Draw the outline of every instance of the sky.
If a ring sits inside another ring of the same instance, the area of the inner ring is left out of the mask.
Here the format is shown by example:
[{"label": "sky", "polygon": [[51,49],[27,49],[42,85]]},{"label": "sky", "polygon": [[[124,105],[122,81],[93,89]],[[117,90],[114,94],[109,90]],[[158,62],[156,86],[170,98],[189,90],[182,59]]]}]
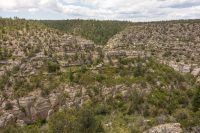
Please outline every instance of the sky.
[{"label": "sky", "polygon": [[52,20],[67,19],[88,19],[109,20],[117,20],[140,21],[151,21],[166,20],[189,19],[195,19],[200,18],[200,0],[0,0],[0,17],[12,17],[16,16],[20,18],[33,19],[48,19]]}]

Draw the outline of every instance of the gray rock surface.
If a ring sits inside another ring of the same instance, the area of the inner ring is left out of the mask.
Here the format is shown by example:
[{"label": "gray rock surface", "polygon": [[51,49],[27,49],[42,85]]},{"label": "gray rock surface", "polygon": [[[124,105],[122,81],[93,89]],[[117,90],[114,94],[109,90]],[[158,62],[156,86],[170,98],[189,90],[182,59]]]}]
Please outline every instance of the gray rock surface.
[{"label": "gray rock surface", "polygon": [[182,130],[180,126],[181,126],[180,123],[166,123],[168,124],[163,124],[153,127],[150,129],[142,133],[182,133]]}]

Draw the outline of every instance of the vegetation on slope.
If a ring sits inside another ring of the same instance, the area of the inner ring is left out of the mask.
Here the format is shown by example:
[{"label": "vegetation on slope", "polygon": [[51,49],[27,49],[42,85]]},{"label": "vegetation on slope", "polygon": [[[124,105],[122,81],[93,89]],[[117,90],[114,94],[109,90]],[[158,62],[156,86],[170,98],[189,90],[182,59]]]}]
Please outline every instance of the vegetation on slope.
[{"label": "vegetation on slope", "polygon": [[[120,58],[116,64],[104,64],[101,59],[98,61],[84,64],[75,66],[64,66],[60,64],[59,60],[71,60],[72,63],[82,59],[90,62],[90,57],[86,58],[84,54],[77,53],[78,45],[73,45],[75,41],[66,45],[58,46],[64,40],[56,40],[64,35],[57,31],[51,30],[42,25],[31,21],[19,20],[2,20],[0,24],[5,28],[1,28],[1,44],[2,52],[0,61],[2,61],[5,68],[11,65],[3,62],[8,60],[12,62],[17,61],[21,63],[11,69],[8,69],[5,74],[0,77],[0,87],[3,98],[9,98],[5,93],[7,89],[9,93],[13,92],[10,97],[14,99],[24,96],[33,91],[37,90],[41,90],[43,97],[47,97],[51,91],[56,91],[65,86],[78,86],[82,89],[85,89],[85,96],[82,92],[75,93],[79,89],[74,87],[74,100],[77,97],[82,98],[89,97],[81,106],[75,102],[70,108],[65,106],[49,117],[48,121],[43,120],[39,120],[35,123],[21,127],[17,127],[15,123],[10,123],[5,129],[1,129],[1,132],[10,133],[38,133],[42,132],[53,133],[127,133],[140,133],[150,128],[155,125],[171,122],[179,122],[184,130],[189,132],[198,130],[200,126],[200,89],[195,77],[190,74],[182,74],[176,71],[172,68],[166,65],[158,63],[156,59],[144,57],[144,58],[139,57],[134,59],[126,58]],[[68,52],[72,45],[76,54],[72,56],[66,55],[62,56],[56,53],[61,49],[67,49],[63,53]],[[21,50],[28,54],[20,57],[14,56],[12,50]],[[70,94],[64,93],[58,99],[68,99]],[[13,106],[8,103],[5,107],[6,112],[12,110]],[[38,52],[44,54],[44,58],[34,58]],[[7,44],[9,47],[9,54],[5,54]],[[31,72],[26,72],[26,66],[30,66]],[[12,48],[16,45],[19,45],[18,49]],[[25,44],[30,44],[28,40],[32,40],[30,46]],[[105,38],[101,43],[106,43]],[[83,52],[91,51],[91,48]],[[102,63],[101,67],[95,67]],[[36,64],[42,64],[39,68]],[[19,39],[18,43],[14,42]],[[88,31],[90,28],[86,26]],[[20,29],[17,28],[19,24]],[[91,56],[91,53],[87,55]]]},{"label": "vegetation on slope", "polygon": [[43,21],[40,21],[50,27],[57,29],[58,29],[67,33],[75,35],[79,35],[93,41],[97,44],[101,45],[105,45],[106,43],[112,36],[126,28],[128,26],[132,25],[132,23],[130,22],[111,21],[106,21],[88,20],[47,20]]},{"label": "vegetation on slope", "polygon": [[[59,69],[53,72],[55,75],[45,75],[50,77],[38,76],[38,80],[48,82],[52,84],[79,84],[86,87],[86,90],[91,100],[87,102],[81,107],[75,106],[71,108],[66,108],[62,111],[56,113],[50,118],[48,122],[39,121],[33,125],[20,128],[15,128],[11,126],[5,129],[4,132],[43,132],[41,131],[57,133],[57,132],[64,133],[70,132],[71,133],[99,133],[103,132],[108,133],[134,133],[141,132],[155,125],[170,122],[180,122],[184,130],[190,131],[191,127],[199,126],[200,122],[199,120],[200,116],[198,101],[199,103],[199,88],[195,85],[196,82],[194,77],[190,75],[182,75],[166,65],[159,64],[154,59],[143,59],[139,58],[137,59],[129,60],[123,59],[120,64],[116,67],[105,66],[104,68],[95,71],[91,70],[87,66],[83,67],[75,67],[67,68],[66,73],[61,73]],[[122,92],[126,90],[113,92],[114,95],[105,95],[106,91],[105,86],[112,88],[123,84],[129,87],[127,95],[124,96]],[[138,89],[131,87],[133,85],[138,85]],[[46,88],[47,91],[52,88]],[[44,128],[47,126],[48,124],[48,128]]]},{"label": "vegetation on slope", "polygon": [[[46,27],[45,25],[34,21],[28,21],[21,19],[15,18],[14,20],[10,19],[0,19],[0,76],[0,90],[3,91],[8,90],[20,96],[20,97],[25,95],[36,88],[45,88],[49,86],[48,82],[44,82],[44,84],[37,79],[38,75],[41,77],[45,77],[48,79],[53,72],[57,72],[61,67],[61,63],[69,65],[72,64],[83,64],[86,62],[90,63],[92,59],[91,52],[94,51],[94,44],[87,40],[82,38],[69,35],[63,33],[57,30]],[[42,83],[45,86],[41,86]]]},{"label": "vegetation on slope", "polygon": [[111,49],[108,50],[119,50],[123,49],[127,50],[146,51],[144,52],[153,55],[151,56],[156,56],[156,58],[161,58],[161,60],[165,60],[172,61],[179,63],[191,64],[191,65],[195,64],[199,65],[200,60],[199,59],[200,47],[199,43],[200,29],[200,24],[199,20],[194,21],[190,20],[192,21],[175,21],[163,22],[141,23],[137,23],[116,35],[109,40],[107,44],[107,47]]}]

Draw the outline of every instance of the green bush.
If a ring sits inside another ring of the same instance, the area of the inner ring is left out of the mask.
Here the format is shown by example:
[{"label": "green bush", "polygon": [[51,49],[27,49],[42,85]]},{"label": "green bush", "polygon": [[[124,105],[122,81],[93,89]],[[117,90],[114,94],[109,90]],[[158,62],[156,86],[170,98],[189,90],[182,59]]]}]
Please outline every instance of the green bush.
[{"label": "green bush", "polygon": [[58,71],[60,68],[59,64],[57,62],[53,62],[49,61],[48,64],[48,70],[50,73]]},{"label": "green bush", "polygon": [[149,103],[154,105],[160,108],[165,108],[167,103],[166,104],[167,100],[166,102],[167,99],[165,98],[167,97],[166,93],[162,92],[164,91],[157,90],[152,91],[149,95],[148,98]]},{"label": "green bush", "polygon": [[82,133],[100,133],[104,132],[103,128],[100,122],[96,119],[93,111],[88,109],[84,109],[79,113],[81,113],[78,119],[79,127],[79,132]]},{"label": "green bush", "polygon": [[182,123],[180,124],[184,127],[192,126],[189,124],[191,124],[192,112],[191,111],[187,109],[181,108],[182,109],[178,109],[174,111],[173,115],[179,123]]},{"label": "green bush", "polygon": [[98,104],[94,107],[96,108],[94,109],[96,114],[99,115],[106,115],[110,113],[111,112],[111,108],[108,104],[104,103],[100,104]]},{"label": "green bush", "polygon": [[144,68],[140,62],[138,63],[137,64],[134,70],[134,75],[135,77],[144,76],[144,72],[145,74],[144,69]]},{"label": "green bush", "polygon": [[5,128],[6,129],[0,130],[0,132],[5,133],[41,133],[41,132],[38,126],[36,125],[31,125],[23,127],[16,127],[12,125],[10,125]]},{"label": "green bush", "polygon": [[9,102],[7,104],[6,102],[5,109],[6,110],[12,110],[13,109],[13,105]]},{"label": "green bush", "polygon": [[95,117],[93,110],[92,110],[88,108],[84,108],[80,109],[69,109],[63,112],[59,112],[55,114],[50,118],[49,123],[49,128],[52,133],[100,133],[104,131],[102,125],[101,127],[101,123]]},{"label": "green bush", "polygon": [[192,105],[193,105],[193,109],[194,111],[198,111],[200,108],[200,86],[198,86],[196,90],[196,92],[193,98]]},{"label": "green bush", "polygon": [[133,92],[132,90],[129,100],[128,114],[135,114],[133,113],[137,112],[141,113],[142,107],[143,102],[144,104],[144,95],[141,93],[135,90]]},{"label": "green bush", "polygon": [[173,92],[174,91],[170,92],[166,90],[162,90],[156,89],[157,90],[153,90],[148,96],[147,99],[148,103],[149,103],[155,106],[159,109],[160,109],[164,110],[169,111],[167,112],[171,114],[174,110],[175,109],[178,107],[178,98],[181,97],[177,95]]},{"label": "green bush", "polygon": [[97,74],[95,78],[98,82],[102,83],[102,81],[104,81],[106,79],[104,75],[100,74]]},{"label": "green bush", "polygon": [[69,69],[69,71],[67,73],[67,77],[69,81],[69,82],[73,82],[74,80],[74,78],[73,73],[71,69]]},{"label": "green bush", "polygon": [[71,133],[75,133],[76,127],[77,127],[76,123],[77,125],[76,120],[77,120],[75,112],[71,110],[67,111],[69,112],[59,112],[55,114],[50,118],[49,122],[49,126],[50,132],[55,133],[66,133],[70,132]]}]

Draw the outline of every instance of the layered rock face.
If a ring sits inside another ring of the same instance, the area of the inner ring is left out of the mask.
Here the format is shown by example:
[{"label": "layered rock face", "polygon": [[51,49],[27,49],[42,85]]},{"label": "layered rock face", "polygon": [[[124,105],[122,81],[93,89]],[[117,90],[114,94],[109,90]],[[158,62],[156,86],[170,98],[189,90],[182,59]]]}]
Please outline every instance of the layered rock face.
[{"label": "layered rock face", "polygon": [[14,68],[19,67],[18,69],[25,71],[20,75],[26,75],[26,73],[30,74],[35,72],[35,71],[43,66],[45,60],[56,60],[62,67],[90,64],[98,58],[98,54],[95,50],[95,44],[91,41],[82,38],[64,34],[58,34],[53,32],[55,31],[40,29],[35,29],[32,31],[31,29],[30,33],[26,31],[22,32],[17,38],[12,37],[8,34],[4,35],[9,39],[6,41],[0,40],[1,45],[0,46],[1,51],[5,52],[6,51],[9,55],[9,57],[0,60],[1,69],[0,74],[3,75],[6,71],[10,71]]},{"label": "layered rock face", "polygon": [[[86,102],[90,100],[91,93],[87,91],[84,87],[77,85],[72,86],[66,85],[67,86],[63,86],[63,89],[54,91],[49,94],[50,95],[42,96],[41,91],[36,91],[32,92],[28,95],[20,98],[14,99],[1,99],[0,104],[0,128],[2,128],[8,125],[13,123],[17,126],[24,126],[28,124],[32,124],[36,122],[38,120],[48,120],[49,117],[54,113],[58,111],[61,111],[66,108],[71,108],[69,107],[75,106],[79,107]],[[126,86],[122,85],[117,85],[119,86],[111,87],[105,87],[102,92],[102,94],[105,97],[101,100],[104,100],[109,97],[116,97],[116,94],[120,94],[124,97],[127,97],[129,94],[130,88]]]},{"label": "layered rock face", "polygon": [[[58,96],[60,95],[58,94],[54,94],[54,97],[48,98],[50,97],[43,97],[35,95],[33,96],[28,96],[13,100],[9,99],[10,100],[5,100],[1,103],[1,107],[0,109],[2,114],[0,118],[1,123],[0,126],[1,128],[4,127],[10,123],[16,123],[17,126],[23,126],[27,124],[31,124],[37,121],[38,120],[46,120],[47,118],[50,114],[52,110],[57,108],[55,107],[58,106],[59,102]],[[8,109],[8,105],[10,106]]]},{"label": "layered rock face", "polygon": [[163,63],[168,65],[181,72],[187,73],[191,73],[195,76],[199,76],[200,72],[199,68],[200,68],[200,37],[199,29],[200,25],[199,23],[184,21],[186,22],[159,22],[153,23],[137,24],[136,25],[128,28],[110,39],[104,49],[109,57],[117,56],[121,55],[130,57],[138,57],[136,56],[145,57],[152,56],[157,58]]}]

